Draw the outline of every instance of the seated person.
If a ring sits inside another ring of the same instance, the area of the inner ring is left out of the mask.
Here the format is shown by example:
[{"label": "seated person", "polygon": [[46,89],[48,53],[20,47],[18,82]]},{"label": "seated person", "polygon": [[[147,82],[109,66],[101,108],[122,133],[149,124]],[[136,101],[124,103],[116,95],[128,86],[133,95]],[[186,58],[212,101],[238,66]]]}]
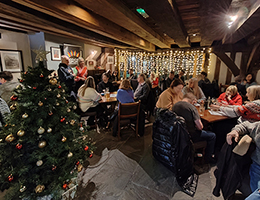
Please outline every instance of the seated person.
[{"label": "seated person", "polygon": [[214,132],[202,130],[203,129],[203,125],[200,118],[199,114],[195,106],[191,104],[197,103],[196,102],[196,97],[191,93],[186,93],[183,98],[183,100],[178,102],[173,106],[172,110],[178,115],[184,118],[187,126],[187,129],[190,135],[193,142],[197,142],[202,140],[206,140],[207,141],[207,145],[206,149],[205,158],[206,161],[214,163],[215,161],[213,157],[214,153],[214,148],[215,146],[216,136]]},{"label": "seated person", "polygon": [[97,86],[97,90],[100,94],[101,93],[105,92],[106,88],[109,88],[109,92],[114,92],[115,90],[114,91],[114,87],[112,83],[112,82],[109,81],[109,75],[107,73],[103,73],[102,76],[102,80]]},{"label": "seated person", "polygon": [[196,78],[192,78],[190,79],[189,80],[188,85],[183,88],[183,93],[184,95],[189,92],[193,93],[197,99],[198,103],[199,102],[206,100],[206,98],[202,90],[198,85],[198,79]]},{"label": "seated person", "polygon": [[170,87],[171,84],[174,79],[174,73],[172,70],[169,75],[169,77],[167,77],[166,81],[165,85],[166,83],[165,87],[167,88],[164,88],[164,90]]},{"label": "seated person", "polygon": [[246,88],[247,89],[249,87],[255,85],[257,85],[257,82],[255,82],[255,78],[253,74],[252,73],[248,73],[246,76],[245,80],[246,79],[245,89]]},{"label": "seated person", "polygon": [[239,94],[236,86],[232,85],[230,86],[226,89],[226,92],[222,93],[218,98],[217,100],[220,104],[224,106],[227,105],[242,105],[242,98]]},{"label": "seated person", "polygon": [[17,81],[11,81],[13,80],[13,76],[11,72],[6,71],[2,71],[1,73],[0,71],[0,97],[9,105],[11,101],[10,98],[12,96],[12,92],[16,87],[20,83]]},{"label": "seated person", "polygon": [[207,73],[205,72],[201,72],[202,78],[198,83],[199,87],[202,87],[202,83],[209,84],[211,83],[209,79],[207,77]]},{"label": "seated person", "polygon": [[76,75],[75,80],[76,83],[75,87],[75,91],[79,91],[77,90],[79,89],[81,85],[83,85],[88,75],[88,71],[86,65],[85,67],[85,62],[83,58],[81,57],[79,57],[78,60],[78,64],[75,68],[76,73],[74,74]]},{"label": "seated person", "polygon": [[[256,146],[256,150],[252,153],[251,157],[253,161],[251,165],[249,173],[250,177],[250,185],[251,189],[253,192],[258,189],[259,191],[260,183],[260,156],[259,158],[260,152],[260,122],[251,123],[247,121],[244,122],[235,126],[231,132],[227,134],[226,139],[228,144],[231,145],[232,143],[232,138],[235,138],[235,141],[238,142],[239,136],[247,134],[251,137],[254,142]],[[254,198],[259,200],[259,195],[258,194],[258,198]]]},{"label": "seated person", "polygon": [[116,70],[117,71],[113,71],[112,77],[112,81],[118,81],[118,71]]},{"label": "seated person", "polygon": [[[97,117],[98,117],[103,114],[103,110],[102,108],[98,102],[101,98],[101,96],[95,89],[95,82],[93,77],[92,76],[88,76],[84,84],[79,88],[77,97],[78,95],[79,108],[80,108],[82,112],[97,112]],[[92,115],[88,120],[88,124],[90,125],[94,124],[94,118]]]},{"label": "seated person", "polygon": [[184,82],[185,82],[184,77],[185,71],[184,70],[180,70],[178,74],[176,75],[175,76],[176,79],[180,79]]},{"label": "seated person", "polygon": [[134,93],[134,97],[137,101],[141,100],[141,104],[143,104],[143,105],[147,103],[147,99],[150,91],[149,85],[145,82],[146,80],[145,76],[144,74],[140,74],[137,79],[139,84],[138,85]]},{"label": "seated person", "polygon": [[129,80],[133,79],[137,79],[137,77],[138,76],[134,75],[134,72],[132,68],[130,68],[129,71],[129,75],[128,79],[131,79]]},{"label": "seated person", "polygon": [[[134,96],[133,91],[131,87],[130,82],[128,79],[124,79],[121,83],[117,92],[117,100],[121,103],[131,103],[135,102],[134,100]],[[118,111],[116,110],[113,115],[114,117],[113,132],[113,136],[115,137],[117,136],[118,124],[118,120],[117,113]]]},{"label": "seated person", "polygon": [[259,121],[260,119],[260,87],[259,85],[255,85],[247,88],[247,92],[246,96],[247,96],[250,102],[244,105],[238,106],[226,106],[212,105],[210,106],[211,108],[219,110],[225,113],[225,115],[229,117],[234,118],[241,116],[239,120],[239,122],[241,122],[247,120],[248,120],[252,122]]},{"label": "seated person", "polygon": [[239,75],[235,77],[235,82],[230,83],[230,85],[235,85],[237,88],[238,92],[241,96],[244,95],[242,96],[246,95],[246,90],[245,85],[242,85],[242,79],[240,75]]},{"label": "seated person", "polygon": [[171,110],[173,105],[178,102],[182,100],[183,94],[182,92],[183,86],[184,83],[179,79],[174,79],[176,80],[172,81],[171,86],[163,92],[161,94],[156,104],[156,108],[161,109],[169,109]]}]

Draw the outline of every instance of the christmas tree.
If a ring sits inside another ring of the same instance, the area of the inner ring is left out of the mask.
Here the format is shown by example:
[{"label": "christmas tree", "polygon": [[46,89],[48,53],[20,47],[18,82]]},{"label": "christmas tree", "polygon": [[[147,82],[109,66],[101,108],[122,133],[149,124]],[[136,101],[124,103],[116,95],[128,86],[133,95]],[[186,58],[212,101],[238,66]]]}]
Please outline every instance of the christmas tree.
[{"label": "christmas tree", "polygon": [[53,199],[60,199],[61,195],[60,191],[67,189],[71,178],[76,176],[75,174],[83,169],[82,163],[89,157],[93,157],[94,143],[89,136],[88,138],[86,127],[79,121],[79,117],[75,112],[77,106],[72,102],[68,102],[65,85],[59,83],[56,75],[51,76],[51,72],[43,66],[41,61],[38,66],[34,68],[29,67],[27,71],[23,73],[21,79],[19,80],[21,84],[17,86],[11,99],[13,103],[9,108],[13,111],[7,117],[6,124],[0,134],[0,159],[1,165],[0,180],[2,184],[2,190],[10,187],[7,192],[6,199],[18,199],[24,197],[31,200],[41,196],[52,194]]}]

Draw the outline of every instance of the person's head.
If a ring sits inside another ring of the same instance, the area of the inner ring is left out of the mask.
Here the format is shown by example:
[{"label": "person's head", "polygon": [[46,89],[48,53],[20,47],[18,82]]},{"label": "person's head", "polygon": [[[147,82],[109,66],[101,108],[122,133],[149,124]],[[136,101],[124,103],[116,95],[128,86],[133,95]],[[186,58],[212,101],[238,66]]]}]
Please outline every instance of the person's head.
[{"label": "person's head", "polygon": [[107,73],[103,73],[102,75],[102,79],[104,83],[107,83],[109,79],[109,77]]},{"label": "person's head", "polygon": [[201,72],[201,76],[202,74],[203,78],[206,78],[207,77],[207,73],[205,72]]},{"label": "person's head", "polygon": [[90,88],[94,88],[95,90],[95,82],[93,77],[92,76],[88,76],[84,83],[80,88],[78,92],[83,96],[85,96],[85,91],[88,87]]},{"label": "person's head", "polygon": [[234,85],[230,85],[226,90],[226,92],[225,92],[227,96],[229,95],[233,96],[237,94],[238,91],[236,86]]},{"label": "person's head", "polygon": [[155,78],[155,75],[153,71],[150,76],[152,80],[153,79]]},{"label": "person's head", "polygon": [[62,55],[61,58],[61,62],[67,65],[68,67],[69,63],[69,57],[65,55]]},{"label": "person's head", "polygon": [[249,101],[259,100],[260,98],[260,85],[254,85],[249,87],[248,86],[246,96],[248,97]]},{"label": "person's head", "polygon": [[128,79],[124,79],[121,83],[119,87],[119,89],[122,89],[127,90],[132,89],[131,86],[130,81]]},{"label": "person's head", "polygon": [[174,80],[173,80],[170,86],[170,87],[175,93],[179,93],[182,92],[182,91],[184,84],[182,80],[180,79],[176,79]]},{"label": "person's head", "polygon": [[142,73],[143,74],[139,74],[138,79],[137,79],[139,83],[142,83],[146,81],[146,78],[144,74]]},{"label": "person's head", "polygon": [[174,78],[174,72],[172,70],[169,74],[169,77],[172,81]]},{"label": "person's head", "polygon": [[113,71],[113,75],[116,76],[118,75],[118,71]]},{"label": "person's head", "polygon": [[187,93],[183,96],[183,100],[188,102],[192,104],[195,104],[197,101],[196,97],[193,93],[189,92]]},{"label": "person's head", "polygon": [[8,81],[11,81],[13,78],[13,76],[11,72],[7,71],[3,71],[1,72],[0,73],[0,83],[2,83],[2,84]]},{"label": "person's head", "polygon": [[203,79],[203,75],[202,74],[198,74],[196,77],[198,80],[199,81]]},{"label": "person's head", "polygon": [[85,64],[84,58],[80,57],[78,59],[78,66],[83,67]]},{"label": "person's head", "polygon": [[252,73],[248,73],[246,76],[246,82],[250,84],[251,83],[255,81],[255,79]]},{"label": "person's head", "polygon": [[179,72],[179,76],[182,77],[185,73],[185,71],[184,70],[180,70]]},{"label": "person's head", "polygon": [[131,67],[129,70],[129,74],[131,75],[134,74],[133,69]]},{"label": "person's head", "polygon": [[196,78],[191,78],[190,80],[189,78],[188,87],[194,89],[192,88],[197,88],[198,86],[198,79]]},{"label": "person's head", "polygon": [[242,77],[239,75],[235,77],[234,81],[237,83],[241,83],[242,81]]}]

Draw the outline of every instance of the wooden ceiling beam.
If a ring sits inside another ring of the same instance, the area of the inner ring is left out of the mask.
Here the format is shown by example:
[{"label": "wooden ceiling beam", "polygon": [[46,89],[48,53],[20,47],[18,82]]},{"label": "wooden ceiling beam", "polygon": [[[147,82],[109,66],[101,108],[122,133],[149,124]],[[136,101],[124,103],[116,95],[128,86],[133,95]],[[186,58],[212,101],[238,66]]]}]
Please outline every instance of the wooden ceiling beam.
[{"label": "wooden ceiling beam", "polygon": [[151,43],[141,38],[127,30],[108,20],[94,13],[88,11],[73,4],[73,3],[69,4],[63,1],[55,0],[50,1],[34,0],[12,0],[12,1],[20,4],[35,10],[67,22],[72,23],[84,29],[93,31],[99,34],[126,44],[142,49],[149,51],[155,51],[155,46]]},{"label": "wooden ceiling beam", "polygon": [[45,19],[40,18],[36,16],[26,12],[24,12],[11,6],[1,3],[0,4],[0,16],[2,20],[7,21],[14,26],[21,27],[25,26],[26,27],[30,27],[37,30],[47,33],[58,35],[71,38],[78,39],[85,42],[90,44],[95,45],[102,47],[106,46],[109,47],[130,47],[126,45],[121,44],[123,45],[114,44],[113,42],[103,40],[103,38],[99,38],[95,35],[87,34],[82,30],[77,31],[68,27],[62,26],[54,23]]},{"label": "wooden ceiling beam", "polygon": [[124,4],[117,0],[74,0],[84,7],[91,10],[96,13],[124,28],[134,33],[140,37],[143,38],[157,46],[161,48],[170,48],[171,44],[162,36],[161,36],[157,33],[151,28],[135,14]]}]

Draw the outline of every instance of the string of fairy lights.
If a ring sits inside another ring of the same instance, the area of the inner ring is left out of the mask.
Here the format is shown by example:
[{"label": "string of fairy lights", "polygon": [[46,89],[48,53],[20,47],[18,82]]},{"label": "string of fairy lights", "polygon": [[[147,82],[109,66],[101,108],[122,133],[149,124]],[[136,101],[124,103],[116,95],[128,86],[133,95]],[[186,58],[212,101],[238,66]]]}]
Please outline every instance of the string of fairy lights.
[{"label": "string of fairy lights", "polygon": [[[160,76],[164,74],[167,74],[172,71],[177,72],[184,69],[185,76],[190,77],[195,77],[203,71],[210,73],[209,69],[211,54],[211,48],[200,48],[202,49],[172,50],[168,50],[157,52],[136,51],[132,50],[116,49],[114,50],[115,60],[115,68],[119,68],[120,76],[125,77],[128,70],[132,68],[136,75],[140,73],[145,73],[149,76],[153,72],[156,76]],[[208,54],[208,56],[205,55]]]}]

